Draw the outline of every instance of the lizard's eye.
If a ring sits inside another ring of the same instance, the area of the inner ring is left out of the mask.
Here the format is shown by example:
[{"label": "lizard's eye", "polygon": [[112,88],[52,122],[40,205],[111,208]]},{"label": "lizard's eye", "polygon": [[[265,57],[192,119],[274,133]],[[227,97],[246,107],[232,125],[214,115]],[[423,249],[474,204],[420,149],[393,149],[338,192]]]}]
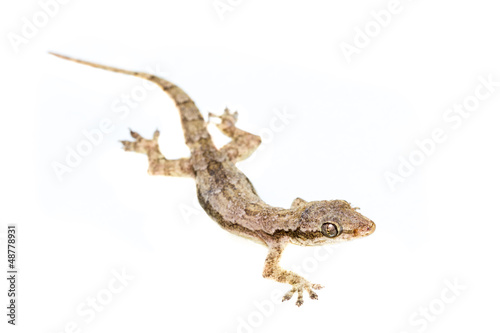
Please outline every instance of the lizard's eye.
[{"label": "lizard's eye", "polygon": [[322,225],[321,230],[324,236],[331,238],[333,238],[341,234],[342,232],[342,228],[340,224],[336,222],[327,222]]}]

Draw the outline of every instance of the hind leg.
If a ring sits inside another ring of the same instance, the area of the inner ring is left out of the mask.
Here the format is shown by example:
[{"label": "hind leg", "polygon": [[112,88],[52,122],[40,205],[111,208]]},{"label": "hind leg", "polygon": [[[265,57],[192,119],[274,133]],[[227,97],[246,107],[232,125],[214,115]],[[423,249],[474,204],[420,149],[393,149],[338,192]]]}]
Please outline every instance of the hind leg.
[{"label": "hind leg", "polygon": [[159,175],[181,177],[194,177],[194,173],[189,158],[184,158],[176,160],[167,160],[160,151],[158,143],[159,131],[156,130],[151,140],[145,139],[136,132],[130,131],[131,135],[136,141],[121,141],[125,151],[131,151],[146,154],[149,162],[148,173],[152,175]]},{"label": "hind leg", "polygon": [[220,149],[222,152],[226,153],[230,160],[234,163],[241,161],[249,157],[258,147],[261,143],[261,138],[258,136],[242,130],[235,126],[238,114],[237,112],[232,113],[226,108],[223,114],[219,116],[210,113],[208,117],[217,117],[222,121],[216,125],[224,134],[233,140]]}]

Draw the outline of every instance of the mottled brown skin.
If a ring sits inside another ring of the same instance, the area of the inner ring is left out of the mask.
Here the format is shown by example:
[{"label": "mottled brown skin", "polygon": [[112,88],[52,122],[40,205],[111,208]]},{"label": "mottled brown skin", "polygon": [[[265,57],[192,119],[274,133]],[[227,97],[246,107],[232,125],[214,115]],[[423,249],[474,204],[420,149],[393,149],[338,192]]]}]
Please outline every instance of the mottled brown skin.
[{"label": "mottled brown skin", "polygon": [[312,289],[320,289],[321,285],[313,284],[294,272],[285,270],[279,266],[280,257],[286,245],[290,243],[305,246],[329,244],[367,236],[375,231],[375,224],[370,220],[359,213],[346,202],[342,200],[308,202],[299,198],[295,199],[290,208],[273,207],[265,203],[257,194],[253,186],[246,176],[236,168],[235,163],[243,160],[251,155],[261,143],[261,138],[236,127],[237,113],[231,113],[227,108],[221,116],[209,115],[221,119],[217,127],[233,141],[219,149],[215,146],[207,129],[207,123],[189,96],[179,88],[168,81],[149,74],[124,70],[92,63],[54,54],[59,57],[98,68],[135,76],[151,81],[159,85],[174,101],[179,110],[186,143],[191,152],[191,157],[168,161],[159,150],[158,142],[159,132],[155,132],[152,139],[146,139],[131,130],[131,134],[135,141],[122,141],[125,150],[146,154],[149,161],[148,172],[152,175],[158,175],[195,178],[198,198],[203,210],[223,228],[233,233],[253,240],[267,246],[269,250],[263,273],[264,277],[292,285],[292,289],[284,295],[283,300],[289,300],[297,291],[298,297],[296,303],[299,306],[303,304],[303,291],[306,290],[312,299],[317,299],[317,295]]}]

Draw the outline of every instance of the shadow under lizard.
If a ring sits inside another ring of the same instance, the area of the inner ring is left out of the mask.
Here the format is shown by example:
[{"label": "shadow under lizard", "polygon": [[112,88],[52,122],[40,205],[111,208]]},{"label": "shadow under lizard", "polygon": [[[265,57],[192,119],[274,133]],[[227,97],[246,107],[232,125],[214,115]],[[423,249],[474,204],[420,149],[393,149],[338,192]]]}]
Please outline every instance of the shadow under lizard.
[{"label": "shadow under lizard", "polygon": [[122,141],[125,150],[146,154],[149,162],[148,172],[152,175],[157,175],[194,178],[196,182],[198,200],[206,213],[223,228],[232,233],[251,239],[268,247],[269,252],[265,261],[263,276],[292,286],[291,290],[284,295],[283,301],[291,299],[294,294],[298,294],[296,305],[303,305],[303,291],[307,291],[311,299],[318,299],[317,294],[312,290],[323,288],[319,285],[311,283],[296,273],[284,269],[279,266],[279,260],[286,245],[290,243],[305,246],[329,244],[364,237],[374,232],[376,224],[359,213],[344,200],[313,201],[308,202],[300,198],[295,199],[289,209],[270,206],[259,197],[249,179],[235,167],[235,163],[246,159],[257,149],[261,142],[261,138],[236,127],[237,113],[231,113],[227,108],[220,117],[209,113],[209,117],[221,118],[217,127],[233,141],[219,149],[215,146],[207,129],[207,123],[190,97],[177,86],[166,80],[150,74],[125,70],[80,60],[53,53],[52,54],[61,58],[102,69],[143,78],[159,85],[174,101],[179,111],[186,144],[191,152],[191,157],[174,160],[167,160],[160,151],[158,143],[159,131],[155,132],[152,139],[146,139],[137,133],[130,131],[134,141]]}]

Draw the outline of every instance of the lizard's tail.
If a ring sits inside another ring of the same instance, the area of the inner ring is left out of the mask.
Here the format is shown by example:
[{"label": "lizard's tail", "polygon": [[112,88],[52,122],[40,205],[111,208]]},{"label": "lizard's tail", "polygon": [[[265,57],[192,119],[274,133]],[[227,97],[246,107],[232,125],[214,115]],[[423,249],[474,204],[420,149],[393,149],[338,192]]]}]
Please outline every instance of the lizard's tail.
[{"label": "lizard's tail", "polygon": [[151,74],[125,70],[98,64],[73,58],[50,52],[49,53],[58,57],[97,68],[138,77],[148,80],[157,84],[174,100],[180,114],[183,129],[186,143],[192,151],[202,147],[213,146],[213,143],[207,129],[205,120],[191,98],[181,89],[167,80],[160,78]]}]

